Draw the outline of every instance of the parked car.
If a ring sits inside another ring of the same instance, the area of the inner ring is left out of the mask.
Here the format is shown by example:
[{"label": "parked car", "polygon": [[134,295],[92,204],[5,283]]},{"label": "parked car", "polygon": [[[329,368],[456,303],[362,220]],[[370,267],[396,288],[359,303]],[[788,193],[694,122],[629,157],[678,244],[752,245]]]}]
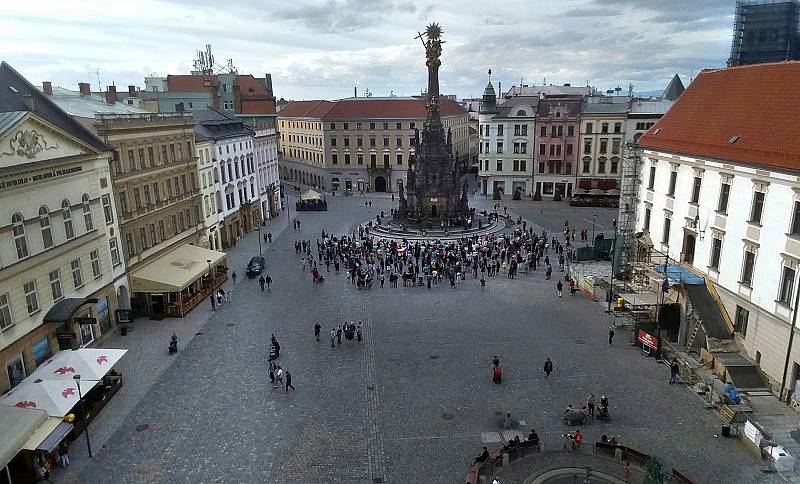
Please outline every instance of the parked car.
[{"label": "parked car", "polygon": [[260,256],[254,256],[250,261],[247,267],[247,274],[249,278],[253,278],[261,274],[265,270],[266,266],[264,257]]}]

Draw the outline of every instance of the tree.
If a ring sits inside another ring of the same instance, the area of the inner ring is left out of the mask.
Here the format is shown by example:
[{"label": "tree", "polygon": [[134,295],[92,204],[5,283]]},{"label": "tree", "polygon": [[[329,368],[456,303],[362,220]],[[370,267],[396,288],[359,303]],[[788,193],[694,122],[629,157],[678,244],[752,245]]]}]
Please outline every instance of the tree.
[{"label": "tree", "polygon": [[662,464],[657,457],[651,457],[645,462],[645,467],[646,475],[643,484],[664,484],[664,479],[662,469]]}]

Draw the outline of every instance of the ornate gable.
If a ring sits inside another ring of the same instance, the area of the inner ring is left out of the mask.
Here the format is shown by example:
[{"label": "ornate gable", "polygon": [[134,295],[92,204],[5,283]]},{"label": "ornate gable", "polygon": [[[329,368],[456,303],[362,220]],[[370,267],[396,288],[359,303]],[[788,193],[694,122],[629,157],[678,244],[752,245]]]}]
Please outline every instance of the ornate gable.
[{"label": "ornate gable", "polygon": [[88,146],[68,133],[64,132],[33,113],[25,113],[14,123],[6,126],[0,134],[0,169],[20,165],[86,154],[94,154],[98,151]]}]

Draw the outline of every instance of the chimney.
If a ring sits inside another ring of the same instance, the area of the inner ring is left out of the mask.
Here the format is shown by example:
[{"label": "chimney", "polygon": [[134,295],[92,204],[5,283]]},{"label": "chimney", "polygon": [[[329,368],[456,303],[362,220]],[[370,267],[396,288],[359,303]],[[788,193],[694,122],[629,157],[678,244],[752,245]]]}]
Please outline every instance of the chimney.
[{"label": "chimney", "polygon": [[42,90],[44,94],[52,96],[53,95],[52,84],[50,81],[43,81],[42,86]]},{"label": "chimney", "polygon": [[497,94],[501,97],[503,97],[503,92],[501,87],[501,83],[502,82],[498,81],[498,89]]},{"label": "chimney", "polygon": [[357,86],[354,86],[354,97],[358,97],[357,92]]},{"label": "chimney", "polygon": [[270,96],[273,96],[273,88],[271,74],[267,73],[265,75],[265,87]]},{"label": "chimney", "polygon": [[116,89],[114,85],[110,86],[108,86],[105,95],[106,103],[114,105],[117,101],[117,96]]},{"label": "chimney", "polygon": [[80,95],[83,96],[89,96],[91,95],[91,91],[90,84],[88,83],[78,83]]},{"label": "chimney", "polygon": [[132,85],[129,85],[128,88],[128,96],[131,97],[137,97],[137,95],[136,86]]}]

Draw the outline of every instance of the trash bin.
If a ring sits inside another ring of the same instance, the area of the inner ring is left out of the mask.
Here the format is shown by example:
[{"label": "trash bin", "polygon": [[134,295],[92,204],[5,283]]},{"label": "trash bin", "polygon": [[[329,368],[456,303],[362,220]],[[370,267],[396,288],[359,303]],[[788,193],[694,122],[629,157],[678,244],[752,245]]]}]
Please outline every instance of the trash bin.
[{"label": "trash bin", "polygon": [[724,425],[723,423],[721,430],[721,434],[722,436],[727,438],[731,437],[731,428],[730,424],[725,423]]}]

